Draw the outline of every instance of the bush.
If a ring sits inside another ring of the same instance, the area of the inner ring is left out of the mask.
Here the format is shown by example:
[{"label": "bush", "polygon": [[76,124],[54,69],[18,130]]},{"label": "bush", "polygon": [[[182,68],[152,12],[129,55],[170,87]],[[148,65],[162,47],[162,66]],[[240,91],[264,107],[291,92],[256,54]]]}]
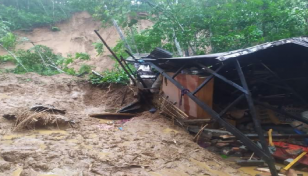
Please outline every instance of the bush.
[{"label": "bush", "polygon": [[19,65],[14,69],[14,73],[22,73],[31,72],[35,72],[42,75],[52,75],[57,74],[60,72],[55,68],[51,66],[56,66],[55,62],[56,64],[61,58],[62,60],[62,56],[54,54],[51,49],[45,46],[39,45],[36,46],[28,50],[17,50],[16,55],[20,61],[24,66],[27,70],[27,71],[20,65]]},{"label": "bush", "polygon": [[51,30],[54,32],[60,31],[60,28],[54,26],[50,28],[52,29]]},{"label": "bush", "polygon": [[4,48],[8,49],[12,48],[16,48],[15,47],[17,43],[17,39],[15,35],[12,33],[10,32],[8,33],[0,39],[0,42]]},{"label": "bush", "polygon": [[83,64],[80,68],[78,72],[78,75],[82,75],[91,73],[92,68],[94,67],[89,65]]},{"label": "bush", "polygon": [[17,38],[11,31],[9,25],[11,24],[5,21],[2,21],[1,16],[0,18],[0,44],[6,49],[14,48],[12,49],[14,49],[17,43]]},{"label": "bush", "polygon": [[[28,50],[18,50],[16,53],[17,58],[18,58],[25,68],[23,68],[20,64],[14,69],[14,73],[22,74],[28,72],[35,72],[42,75],[54,75],[60,73],[59,69],[70,75],[84,74],[85,72],[90,73],[92,67],[88,65],[82,65],[78,72],[75,71],[74,68],[70,68],[69,65],[78,59],[85,60],[89,60],[90,56],[86,53],[76,53],[75,57],[70,56],[66,57],[62,57],[61,55],[55,55],[51,49],[45,46],[38,45]],[[0,61],[13,60],[12,56],[0,56]]]},{"label": "bush", "polygon": [[[115,64],[113,69],[104,71],[100,74],[104,77],[103,78],[94,74],[91,74],[90,77],[90,82],[93,84],[100,84],[109,83],[124,84],[128,84],[130,79],[129,77],[122,68],[120,68],[118,64]],[[132,66],[131,69],[133,69]]]},{"label": "bush", "polygon": [[90,55],[89,54],[80,52],[81,53],[76,53],[75,56],[76,59],[86,60],[90,60]]},{"label": "bush", "polygon": [[0,63],[3,62],[11,62],[15,63],[15,60],[12,56],[8,55],[3,55],[1,56],[0,57]]},{"label": "bush", "polygon": [[103,43],[97,42],[96,42],[92,44],[95,48],[97,52],[97,56],[98,56],[102,54],[103,54],[104,50],[103,49],[103,45],[104,47]]}]

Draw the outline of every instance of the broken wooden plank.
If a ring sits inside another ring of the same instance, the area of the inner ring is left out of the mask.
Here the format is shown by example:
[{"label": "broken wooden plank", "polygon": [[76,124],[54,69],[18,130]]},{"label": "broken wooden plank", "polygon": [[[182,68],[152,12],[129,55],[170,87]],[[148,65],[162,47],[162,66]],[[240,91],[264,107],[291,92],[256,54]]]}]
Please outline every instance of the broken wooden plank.
[{"label": "broken wooden plank", "polygon": [[137,100],[133,102],[122,108],[117,112],[119,113],[123,113],[134,112],[141,109],[141,104],[139,100]]},{"label": "broken wooden plank", "polygon": [[93,70],[92,69],[92,73],[97,76],[101,78],[104,78],[102,75],[97,72]]},{"label": "broken wooden plank", "polygon": [[31,111],[40,112],[47,112],[55,114],[65,114],[66,112],[66,110],[57,109],[51,106],[36,105],[30,108]]},{"label": "broken wooden plank", "polygon": [[204,129],[209,125],[207,123],[206,126],[205,124],[201,130],[200,128],[200,130],[196,135],[193,140],[196,142],[198,142],[198,140],[197,140],[200,135]]},{"label": "broken wooden plank", "polygon": [[[209,129],[207,128],[203,130],[203,133],[208,134],[212,134],[214,136],[226,135],[230,135],[231,137],[231,133],[227,131],[223,130],[213,129]],[[194,133],[198,133],[198,132],[200,129],[200,127],[194,126],[188,126],[187,130],[190,132]]]},{"label": "broken wooden plank", "polygon": [[266,163],[262,160],[237,160],[236,163],[241,166],[264,166],[265,164]]},{"label": "broken wooden plank", "polygon": [[234,152],[239,152],[244,151],[239,147],[233,147],[230,149]]},{"label": "broken wooden plank", "polygon": [[[275,139],[301,139],[308,138],[308,134],[302,134],[304,135],[298,134],[272,134],[272,138]],[[224,139],[235,139],[235,136],[231,135],[220,135],[219,138]],[[252,139],[257,139],[258,137],[258,135],[256,134],[244,134],[248,137]],[[268,134],[263,135],[267,138],[268,138]]]},{"label": "broken wooden plank", "polygon": [[126,113],[99,113],[97,114],[89,114],[90,118],[91,117],[102,119],[118,120],[121,119],[129,119],[135,116],[136,116],[136,114]]},{"label": "broken wooden plank", "polygon": [[215,147],[216,146],[218,148],[222,148],[230,145],[230,143],[225,143],[219,142],[221,143],[216,143]]},{"label": "broken wooden plank", "polygon": [[188,124],[195,124],[210,123],[211,121],[211,119],[193,119],[189,120],[183,120],[183,123]]}]

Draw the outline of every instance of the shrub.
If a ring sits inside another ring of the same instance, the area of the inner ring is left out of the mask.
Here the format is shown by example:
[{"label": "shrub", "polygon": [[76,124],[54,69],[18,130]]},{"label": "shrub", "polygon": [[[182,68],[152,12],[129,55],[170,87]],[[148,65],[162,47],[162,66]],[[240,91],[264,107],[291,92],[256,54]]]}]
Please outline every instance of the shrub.
[{"label": "shrub", "polygon": [[8,55],[3,55],[1,56],[0,57],[0,63],[3,62],[14,62],[15,64],[15,60],[12,56]]},{"label": "shrub", "polygon": [[27,71],[20,65],[17,65],[17,66],[14,70],[15,73],[25,73],[28,71],[31,72],[35,72],[42,75],[53,75],[59,73],[59,71],[55,68],[51,66],[56,66],[57,61],[63,58],[62,57],[62,56],[54,54],[51,49],[45,46],[39,45],[36,46],[28,50],[17,50],[16,55],[20,61],[24,66],[27,70]]},{"label": "shrub", "polygon": [[86,53],[78,52],[80,53],[76,53],[75,56],[76,59],[86,60],[90,60],[90,55]]},{"label": "shrub", "polygon": [[80,68],[78,72],[78,75],[82,75],[91,73],[92,68],[94,67],[89,65],[83,64]]},{"label": "shrub", "polygon": [[92,44],[95,48],[97,52],[97,56],[101,55],[101,53],[102,55],[104,51],[103,46],[104,46],[103,43],[97,42],[96,42]]},{"label": "shrub", "polygon": [[54,32],[60,31],[60,28],[59,28],[55,26],[51,27],[51,30]]},{"label": "shrub", "polygon": [[[91,74],[90,77],[90,82],[93,84],[100,84],[109,83],[124,84],[128,84],[130,79],[129,77],[122,68],[120,68],[118,64],[115,64],[113,69],[107,70],[102,72],[101,74],[103,77],[98,76],[94,74]],[[131,69],[133,69],[132,66]]]}]

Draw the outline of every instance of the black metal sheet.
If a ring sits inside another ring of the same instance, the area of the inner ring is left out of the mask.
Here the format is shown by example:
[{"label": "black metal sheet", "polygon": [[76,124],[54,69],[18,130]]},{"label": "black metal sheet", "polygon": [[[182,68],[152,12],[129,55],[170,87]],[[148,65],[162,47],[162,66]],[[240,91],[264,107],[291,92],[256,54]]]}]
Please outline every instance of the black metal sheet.
[{"label": "black metal sheet", "polygon": [[[295,37],[297,38],[284,39],[272,42],[270,42],[262,44],[247,48],[227,52],[204,55],[201,55],[185,57],[162,58],[157,59],[160,60],[189,60],[196,59],[194,60],[207,59],[215,59],[219,61],[225,61],[232,58],[237,58],[237,57],[246,55],[254,53],[259,51],[268,49],[274,47],[280,46],[288,44],[293,44],[297,45],[301,47],[308,47],[308,37]],[[143,58],[147,60],[149,60],[147,59],[154,60],[149,58]]]}]

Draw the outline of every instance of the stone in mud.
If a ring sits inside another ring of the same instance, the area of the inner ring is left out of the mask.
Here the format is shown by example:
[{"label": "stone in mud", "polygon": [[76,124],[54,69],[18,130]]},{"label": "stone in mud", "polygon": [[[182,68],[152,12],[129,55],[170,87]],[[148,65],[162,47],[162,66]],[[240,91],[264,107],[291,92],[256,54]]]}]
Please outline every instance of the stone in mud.
[{"label": "stone in mud", "polygon": [[11,164],[8,162],[0,159],[0,171],[3,172],[4,172],[11,169]]},{"label": "stone in mud", "polygon": [[34,151],[22,150],[21,151],[15,150],[2,150],[0,154],[0,155],[5,161],[10,162],[17,163],[22,161],[26,158],[33,154],[34,153],[35,153]]},{"label": "stone in mud", "polygon": [[4,114],[3,117],[4,118],[8,120],[16,120],[16,116],[12,114]]}]

